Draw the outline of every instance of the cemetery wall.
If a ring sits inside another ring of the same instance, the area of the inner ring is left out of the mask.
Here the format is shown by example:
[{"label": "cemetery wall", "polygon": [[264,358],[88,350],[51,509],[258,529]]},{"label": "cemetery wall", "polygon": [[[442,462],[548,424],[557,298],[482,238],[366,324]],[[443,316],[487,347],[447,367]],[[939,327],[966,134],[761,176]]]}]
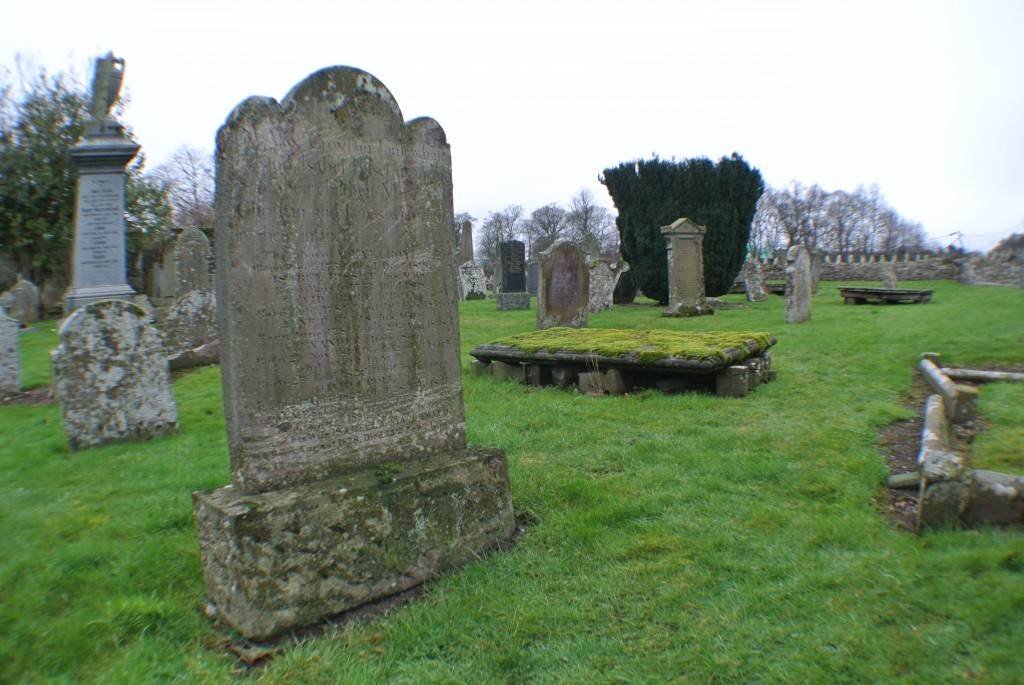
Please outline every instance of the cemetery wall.
[{"label": "cemetery wall", "polygon": [[[820,255],[822,262],[821,281],[883,281],[885,265],[891,265],[900,281],[914,281],[939,280],[960,281],[962,256],[956,253],[913,253],[884,254],[872,253],[824,253]],[[783,280],[785,276],[785,250],[780,250],[771,257],[758,259],[765,280]]]}]

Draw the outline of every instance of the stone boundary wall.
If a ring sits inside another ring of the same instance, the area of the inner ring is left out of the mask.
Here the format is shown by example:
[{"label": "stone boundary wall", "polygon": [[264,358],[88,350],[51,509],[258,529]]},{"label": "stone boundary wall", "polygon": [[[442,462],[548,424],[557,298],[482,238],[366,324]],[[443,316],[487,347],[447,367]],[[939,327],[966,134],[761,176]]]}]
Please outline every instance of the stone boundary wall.
[{"label": "stone boundary wall", "polygon": [[[870,253],[820,253],[811,257],[821,259],[822,265],[820,280],[827,281],[884,281],[884,266],[891,265],[900,281],[948,280],[961,281],[960,256],[949,253],[922,252],[888,254]],[[765,280],[783,280],[785,276],[785,250],[780,250],[771,257],[758,259]]]}]

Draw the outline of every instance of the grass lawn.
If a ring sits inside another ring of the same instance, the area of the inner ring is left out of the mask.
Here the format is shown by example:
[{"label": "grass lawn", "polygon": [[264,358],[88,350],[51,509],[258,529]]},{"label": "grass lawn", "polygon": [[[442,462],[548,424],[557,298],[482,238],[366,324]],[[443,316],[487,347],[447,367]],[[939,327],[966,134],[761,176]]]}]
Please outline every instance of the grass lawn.
[{"label": "grass lawn", "polygon": [[[765,331],[779,339],[771,354],[779,379],[743,399],[654,393],[598,398],[553,388],[532,388],[469,375],[469,348],[534,328],[534,311],[496,312],[493,300],[460,304],[466,415],[470,442],[507,450],[516,511],[531,522],[515,546],[436,580],[412,603],[290,644],[262,668],[249,670],[223,646],[231,634],[203,617],[205,601],[190,493],[227,484],[229,471],[218,368],[188,372],[174,382],[182,430],[161,440],[68,452],[58,405],[0,405],[0,682],[113,683],[665,683],[669,682],[780,683],[1021,683],[1024,676],[1024,533],[1014,529],[945,530],[914,537],[891,524],[881,510],[885,461],[877,446],[879,429],[910,414],[904,404],[921,351],[940,352],[945,365],[983,367],[1024,365],[1024,290],[926,282],[913,287],[936,289],[932,304],[844,306],[832,282],[823,284],[808,324],[786,324],[782,298],[692,319],[663,319],[657,306],[629,306],[590,316],[590,327],[691,331]],[[1021,432],[1024,388],[994,384],[981,387],[980,407],[989,425],[975,447],[989,468],[1024,474]],[[46,386],[56,325],[49,321],[21,335],[26,387]]]}]

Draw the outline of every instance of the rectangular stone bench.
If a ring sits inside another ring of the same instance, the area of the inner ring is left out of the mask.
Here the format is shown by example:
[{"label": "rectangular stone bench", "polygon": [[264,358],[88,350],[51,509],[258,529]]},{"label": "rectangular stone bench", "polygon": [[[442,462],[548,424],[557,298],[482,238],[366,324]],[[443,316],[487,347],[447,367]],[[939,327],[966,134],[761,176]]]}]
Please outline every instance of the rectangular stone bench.
[{"label": "rectangular stone bench", "polygon": [[909,303],[930,303],[934,290],[895,289],[864,287],[839,287],[838,289],[846,304],[865,304],[870,302],[890,304]]}]

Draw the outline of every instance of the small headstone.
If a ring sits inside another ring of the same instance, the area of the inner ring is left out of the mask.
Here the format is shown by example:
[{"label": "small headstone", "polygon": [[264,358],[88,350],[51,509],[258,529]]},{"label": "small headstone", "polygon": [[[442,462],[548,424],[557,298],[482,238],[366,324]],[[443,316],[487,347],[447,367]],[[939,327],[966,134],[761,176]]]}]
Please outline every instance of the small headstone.
[{"label": "small headstone", "polygon": [[539,275],[539,263],[536,261],[532,261],[527,263],[527,290],[531,296],[536,296],[538,291]]},{"label": "small headstone", "polygon": [[615,268],[601,258],[591,263],[589,281],[589,313],[612,310],[613,297],[617,273]]},{"label": "small headstone", "polygon": [[459,281],[460,299],[464,301],[469,300],[473,300],[486,299],[487,295],[485,278],[483,268],[475,264],[471,261],[468,261],[459,267]]},{"label": "small headstone", "polygon": [[16,282],[7,292],[0,295],[0,305],[6,309],[9,316],[23,323],[30,323],[38,321],[40,317],[40,309],[41,301],[39,288],[19,274]]},{"label": "small headstone", "polygon": [[167,360],[160,332],[148,322],[149,316],[135,304],[122,300],[102,300],[82,307],[65,320],[59,329],[60,345],[52,353],[55,394],[62,404],[65,431],[72,451],[112,442],[155,437],[177,429],[177,412],[170,381]]},{"label": "small headstone", "polygon": [[71,285],[65,297],[65,314],[69,315],[78,308],[92,302],[112,298],[130,299],[134,292],[127,282],[124,215],[125,207],[125,169],[141,147],[126,137],[122,126],[109,115],[120,88],[124,62],[109,54],[96,60],[96,75],[93,82],[91,117],[84,139],[71,149],[71,156],[78,170],[78,180],[75,211]]},{"label": "small headstone", "polygon": [[705,289],[703,270],[703,260],[702,243],[706,229],[685,218],[680,218],[672,224],[661,228],[661,232],[666,242],[668,266],[669,305],[662,315],[687,317],[713,313],[713,309],[704,305]]},{"label": "small headstone", "polygon": [[587,326],[588,322],[590,270],[580,249],[572,243],[560,238],[546,250],[540,253],[540,273],[538,289],[537,320],[537,329],[544,329],[563,326],[579,328]]},{"label": "small headstone", "polygon": [[250,97],[232,111],[217,135],[216,284],[231,486],[193,495],[207,592],[220,617],[250,639],[269,637],[411,587],[474,558],[511,535],[514,525],[506,460],[502,451],[467,445],[463,410],[450,149],[443,128],[430,117],[406,122],[391,92],[372,74],[345,66],[319,70],[296,85],[280,103],[269,97]]},{"label": "small headstone", "polygon": [[893,264],[888,262],[881,265],[884,287],[887,289],[894,290],[899,288],[899,281]]},{"label": "small headstone", "polygon": [[193,290],[175,299],[169,308],[161,324],[168,358],[173,358],[183,353],[206,345],[217,338],[217,316],[215,296],[210,292]]},{"label": "small headstone", "polygon": [[525,244],[520,241],[508,241],[499,244],[499,255],[495,277],[496,303],[498,311],[530,309],[530,296],[527,290],[526,277]]},{"label": "small headstone", "polygon": [[210,293],[214,290],[210,268],[211,250],[209,240],[202,230],[190,226],[181,231],[164,249],[160,267],[159,290],[156,294],[157,300],[163,306],[192,291],[197,291]]},{"label": "small headstone", "polygon": [[791,323],[797,323],[809,320],[811,316],[811,268],[809,254],[804,246],[794,245],[787,250],[786,257],[787,263],[785,271],[786,286],[785,290],[786,304],[786,322]]},{"label": "small headstone", "polygon": [[15,319],[8,317],[4,309],[0,306],[0,394],[19,392],[21,388],[21,368],[19,348],[19,337],[20,323]]},{"label": "small headstone", "polygon": [[744,262],[741,276],[745,286],[746,298],[748,302],[759,302],[766,301],[769,295],[764,286],[764,281],[759,262],[757,260],[749,259]]},{"label": "small headstone", "polygon": [[472,228],[472,222],[468,220],[463,222],[460,232],[460,247],[461,261],[464,263],[474,263],[474,250]]}]

